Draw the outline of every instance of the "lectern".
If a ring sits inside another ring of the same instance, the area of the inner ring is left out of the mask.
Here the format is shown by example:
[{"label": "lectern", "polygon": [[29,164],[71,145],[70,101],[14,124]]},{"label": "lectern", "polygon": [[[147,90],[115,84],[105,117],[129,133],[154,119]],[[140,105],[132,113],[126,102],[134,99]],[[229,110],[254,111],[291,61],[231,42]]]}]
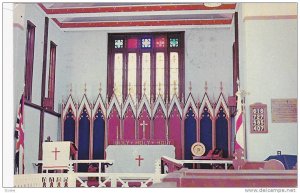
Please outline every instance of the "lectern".
[{"label": "lectern", "polygon": [[42,164],[43,162],[42,171],[47,170],[45,171],[52,170],[65,170],[69,169],[70,161],[70,160],[74,158],[77,152],[77,149],[74,143],[69,141],[63,141],[59,142],[43,142],[43,157]]}]

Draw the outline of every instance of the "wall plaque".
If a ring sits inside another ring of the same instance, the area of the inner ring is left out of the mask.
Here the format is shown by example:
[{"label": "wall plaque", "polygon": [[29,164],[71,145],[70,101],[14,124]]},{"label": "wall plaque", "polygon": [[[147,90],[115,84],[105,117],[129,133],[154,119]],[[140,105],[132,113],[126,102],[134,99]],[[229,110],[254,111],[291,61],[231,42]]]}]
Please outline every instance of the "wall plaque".
[{"label": "wall plaque", "polygon": [[275,123],[288,123],[297,122],[297,99],[271,99],[271,104],[272,122]]},{"label": "wall plaque", "polygon": [[265,104],[260,103],[257,103],[250,105],[250,132],[253,133],[266,133],[268,132],[267,115],[267,105]]}]

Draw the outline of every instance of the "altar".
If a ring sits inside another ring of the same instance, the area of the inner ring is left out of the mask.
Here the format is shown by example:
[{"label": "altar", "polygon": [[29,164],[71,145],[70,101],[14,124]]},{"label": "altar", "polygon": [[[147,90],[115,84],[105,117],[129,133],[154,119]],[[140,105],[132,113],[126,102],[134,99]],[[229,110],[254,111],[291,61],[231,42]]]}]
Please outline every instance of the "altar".
[{"label": "altar", "polygon": [[160,163],[161,157],[166,156],[173,158],[175,158],[175,147],[172,145],[109,145],[106,149],[106,159],[110,160],[114,160],[113,165],[107,168],[106,171],[108,173],[155,173],[155,164]]}]

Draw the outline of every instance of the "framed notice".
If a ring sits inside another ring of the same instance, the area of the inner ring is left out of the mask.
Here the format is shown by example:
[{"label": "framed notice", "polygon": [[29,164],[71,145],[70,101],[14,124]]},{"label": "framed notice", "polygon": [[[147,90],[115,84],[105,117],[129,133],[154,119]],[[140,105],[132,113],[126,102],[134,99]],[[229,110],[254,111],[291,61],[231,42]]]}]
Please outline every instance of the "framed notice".
[{"label": "framed notice", "polygon": [[267,119],[268,121],[267,114],[267,105],[265,104],[260,103],[257,103],[250,105],[250,132],[253,133],[268,133],[268,128]]},{"label": "framed notice", "polygon": [[275,123],[296,123],[297,121],[297,99],[273,99],[271,100],[271,104],[272,122]]}]

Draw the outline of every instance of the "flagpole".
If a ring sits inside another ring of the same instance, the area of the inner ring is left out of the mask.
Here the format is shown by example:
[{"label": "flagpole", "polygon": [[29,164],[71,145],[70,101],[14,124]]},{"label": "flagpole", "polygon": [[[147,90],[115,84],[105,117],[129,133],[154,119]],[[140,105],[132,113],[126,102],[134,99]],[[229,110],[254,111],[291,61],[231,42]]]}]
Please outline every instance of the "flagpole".
[{"label": "flagpole", "polygon": [[246,112],[245,97],[248,93],[244,90],[242,90],[241,95],[242,99],[243,97],[242,105],[243,109],[242,107],[242,114],[244,122],[243,126],[244,134],[244,158],[246,161],[247,157],[247,145],[246,130]]}]

